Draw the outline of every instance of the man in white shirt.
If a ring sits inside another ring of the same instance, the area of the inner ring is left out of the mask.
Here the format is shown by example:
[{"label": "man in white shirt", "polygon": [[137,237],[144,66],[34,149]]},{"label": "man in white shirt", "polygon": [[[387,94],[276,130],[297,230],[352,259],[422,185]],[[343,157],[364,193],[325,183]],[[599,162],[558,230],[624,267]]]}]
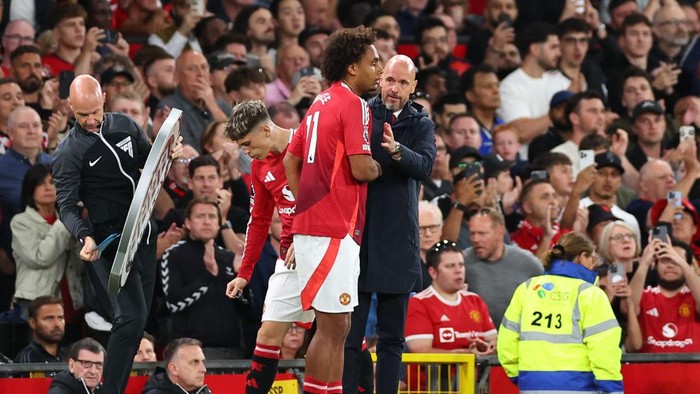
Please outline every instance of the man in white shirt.
[{"label": "man in white shirt", "polygon": [[522,142],[521,157],[527,160],[527,146],[532,139],[546,131],[550,125],[550,120],[548,114],[550,100],[555,93],[562,90],[580,91],[580,78],[570,81],[558,71],[547,71],[556,68],[561,54],[556,28],[548,23],[536,22],[528,26],[521,35],[521,41],[520,52],[525,55],[522,66],[510,74],[501,82],[500,87],[501,104],[498,113],[505,122],[512,122],[517,129]]},{"label": "man in white shirt", "polygon": [[606,152],[595,155],[596,170],[597,170],[594,180],[589,189],[588,196],[580,200],[579,205],[580,208],[586,208],[594,204],[602,205],[610,207],[611,214],[617,218],[624,221],[633,228],[638,237],[640,236],[640,230],[638,222],[635,217],[618,206],[616,196],[619,188],[622,182],[622,175],[625,171],[618,156],[611,152]]}]

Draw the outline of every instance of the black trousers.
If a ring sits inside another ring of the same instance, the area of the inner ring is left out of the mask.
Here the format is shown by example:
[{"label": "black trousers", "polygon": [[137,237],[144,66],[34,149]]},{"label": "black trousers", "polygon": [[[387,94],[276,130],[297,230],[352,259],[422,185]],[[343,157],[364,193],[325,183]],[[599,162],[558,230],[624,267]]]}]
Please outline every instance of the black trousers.
[{"label": "black trousers", "polygon": [[[123,394],[126,388],[133,363],[133,359],[137,352],[143,334],[153,295],[156,275],[156,241],[154,235],[148,244],[144,238],[140,243],[134,258],[131,270],[126,282],[115,298],[108,295],[108,280],[114,257],[116,246],[107,248],[101,257],[93,263],[86,262],[87,273],[95,295],[95,304],[99,306],[96,310],[107,320],[112,322],[113,326],[107,347],[104,371],[104,384],[100,394]],[[148,237],[148,228],[144,237]]]},{"label": "black trousers", "polygon": [[[393,294],[377,293],[377,332],[378,338],[377,349],[376,382],[375,390],[377,394],[397,394],[404,340],[404,328],[409,294]],[[370,307],[372,293],[359,293],[359,304],[352,314],[351,329],[345,343],[343,381],[343,393],[358,393],[358,386],[362,375],[360,354]]]}]

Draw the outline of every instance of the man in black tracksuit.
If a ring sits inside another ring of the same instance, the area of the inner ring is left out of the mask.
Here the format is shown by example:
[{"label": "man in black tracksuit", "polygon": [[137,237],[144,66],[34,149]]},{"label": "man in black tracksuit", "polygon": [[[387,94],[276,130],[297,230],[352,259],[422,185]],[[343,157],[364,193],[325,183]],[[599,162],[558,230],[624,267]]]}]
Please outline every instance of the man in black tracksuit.
[{"label": "man in black tracksuit", "polygon": [[[89,75],[79,75],[71,84],[69,101],[77,122],[53,155],[52,172],[57,191],[60,217],[65,226],[83,245],[80,255],[85,262],[91,286],[94,290],[95,309],[113,323],[107,350],[104,393],[124,393],[129,373],[142,336],[152,297],[155,279],[155,262],[156,232],[155,222],[151,219],[134,257],[132,268],[127,281],[115,298],[110,298],[107,291],[108,278],[119,242],[114,242],[100,254],[95,247],[112,233],[121,234],[140,174],[150,151],[150,144],[139,126],[129,117],[121,113],[103,113],[104,97],[98,82]],[[170,155],[174,159],[181,154],[182,148],[178,142]],[[85,221],[79,201],[88,212]]]},{"label": "man in black tracksuit", "polygon": [[163,291],[165,295],[166,306],[172,317],[172,338],[189,337],[201,341],[204,354],[211,359],[230,359],[243,358],[241,342],[241,327],[235,301],[225,296],[226,284],[236,276],[233,270],[233,253],[216,245],[214,241],[220,229],[220,213],[217,204],[207,200],[195,199],[187,205],[185,223],[188,234],[183,240],[175,244],[164,253],[160,266]]}]

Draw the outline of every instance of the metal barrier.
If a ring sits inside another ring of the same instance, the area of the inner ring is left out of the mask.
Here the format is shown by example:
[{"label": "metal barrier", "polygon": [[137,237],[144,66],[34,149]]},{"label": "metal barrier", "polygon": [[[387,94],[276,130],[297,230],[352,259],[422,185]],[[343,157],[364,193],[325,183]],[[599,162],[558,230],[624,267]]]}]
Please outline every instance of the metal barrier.
[{"label": "metal barrier", "polygon": [[[407,366],[405,380],[397,392],[401,394],[475,394],[475,385],[476,357],[472,354],[447,354],[443,353],[435,354],[406,353],[402,354],[402,362]],[[376,354],[372,352],[372,360],[376,363]]]}]

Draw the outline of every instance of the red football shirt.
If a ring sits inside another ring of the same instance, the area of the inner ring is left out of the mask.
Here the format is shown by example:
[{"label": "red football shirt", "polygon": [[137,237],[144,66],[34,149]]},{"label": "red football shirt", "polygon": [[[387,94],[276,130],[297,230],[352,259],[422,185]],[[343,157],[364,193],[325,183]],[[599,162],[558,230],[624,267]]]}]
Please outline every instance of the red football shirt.
[{"label": "red football shirt", "polygon": [[279,154],[270,153],[264,160],[253,160],[251,166],[251,180],[250,219],[247,226],[245,246],[238,276],[250,281],[256,263],[259,259],[269,231],[273,211],[276,207],[282,223],[282,231],[280,243],[280,258],[284,259],[292,241],[291,234],[292,223],[295,210],[295,200],[288,185],[283,163],[283,159],[286,153],[286,149]]},{"label": "red football shirt", "polygon": [[[449,350],[458,349],[467,349],[474,337],[483,340],[485,336],[495,335],[497,331],[492,321],[486,304],[481,297],[474,293],[461,290],[459,299],[455,301],[446,300],[442,297],[431,286],[409,299],[405,331],[405,339],[407,343],[417,339],[431,339],[433,348]],[[419,369],[416,365],[410,365],[407,374],[407,382],[411,390],[424,389],[427,378],[425,371],[425,365]]]},{"label": "red football shirt", "polygon": [[352,174],[348,156],[355,155],[370,155],[369,131],[371,130],[371,118],[368,105],[364,100],[355,94],[346,85],[336,82],[328,89],[317,96],[302,122],[289,147],[289,152],[302,159],[302,169],[297,199],[296,214],[291,233],[343,239],[349,233],[360,245],[364,223],[366,196],[366,183],[357,181]]},{"label": "red football shirt", "polygon": [[50,53],[43,56],[42,59],[42,65],[47,68],[52,76],[58,77],[61,71],[74,71],[75,69],[74,65],[61,58],[54,53]]},{"label": "red football shirt", "polygon": [[696,312],[696,303],[689,289],[684,286],[679,293],[672,297],[667,297],[662,294],[658,286],[645,289],[640,302],[639,320],[643,338],[643,344],[640,352],[664,353],[685,352],[700,352],[700,317]]}]

